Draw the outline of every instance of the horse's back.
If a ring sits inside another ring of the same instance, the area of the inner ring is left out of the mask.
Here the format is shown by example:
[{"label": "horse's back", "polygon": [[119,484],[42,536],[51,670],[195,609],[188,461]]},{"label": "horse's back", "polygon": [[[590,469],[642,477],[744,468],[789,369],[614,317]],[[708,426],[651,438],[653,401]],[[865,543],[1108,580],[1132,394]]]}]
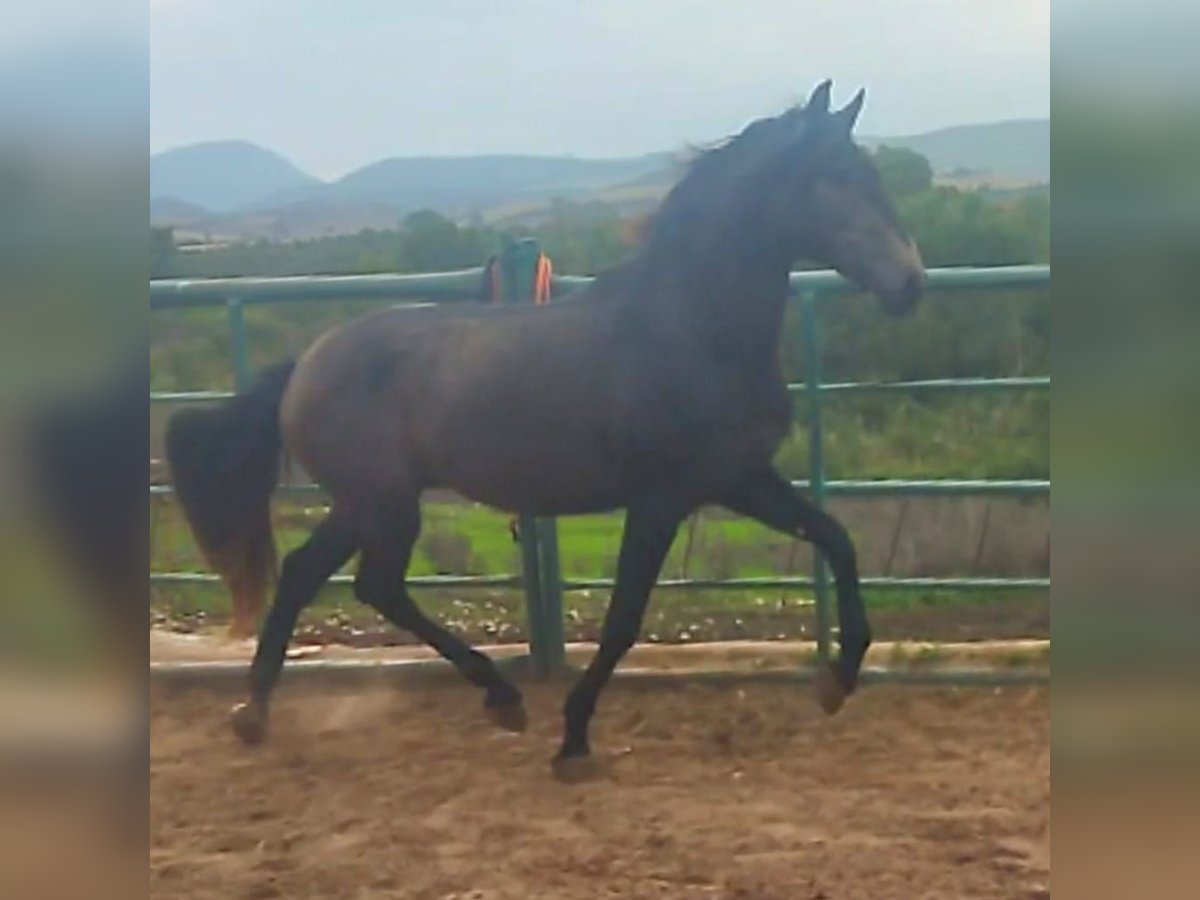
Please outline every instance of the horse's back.
[{"label": "horse's back", "polygon": [[[596,414],[603,405],[612,361],[603,360],[606,318],[599,308],[566,303],[559,306],[509,308],[478,305],[466,308],[389,309],[365,316],[324,335],[300,359],[281,403],[281,423],[287,448],[311,474],[330,488],[409,491],[436,484],[476,483],[479,470],[515,472],[538,464],[538,439],[580,443],[574,456],[586,455],[596,436]],[[580,412],[592,411],[592,424],[580,423]]]}]

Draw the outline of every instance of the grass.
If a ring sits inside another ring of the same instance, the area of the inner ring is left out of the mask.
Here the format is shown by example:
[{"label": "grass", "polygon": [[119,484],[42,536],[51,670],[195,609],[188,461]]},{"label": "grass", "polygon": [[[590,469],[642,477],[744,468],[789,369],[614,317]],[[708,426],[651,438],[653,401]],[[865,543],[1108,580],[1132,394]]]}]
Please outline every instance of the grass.
[{"label": "grass", "polygon": [[[519,571],[519,552],[508,529],[506,517],[473,503],[427,503],[423,510],[423,527],[409,571],[410,575],[503,573]],[[690,558],[686,560],[687,526],[680,531],[663,570],[665,577],[753,577],[777,574],[784,568],[779,564],[790,552],[791,542],[752,521],[705,514],[696,528]],[[565,577],[592,578],[613,576],[622,523],[620,513],[567,518],[558,522],[562,571]],[[171,503],[159,502],[156,509],[151,563],[156,570],[200,571],[204,565],[178,512]],[[282,554],[301,544],[324,512],[323,508],[280,503],[276,515],[276,537]],[[714,550],[733,555],[732,571],[716,571],[728,566],[723,561],[715,566],[710,558]],[[797,561],[805,559],[804,553],[797,553]],[[344,571],[353,572],[353,562]]]},{"label": "grass", "polygon": [[[771,590],[705,589],[657,592],[648,612],[642,635],[649,641],[688,642],[737,638],[811,638],[816,630],[811,592],[804,589]],[[806,573],[810,550],[747,520],[705,510],[689,536],[690,526],[682,527],[663,568],[662,578],[743,578]],[[474,504],[462,502],[429,502],[424,505],[424,527],[410,567],[410,575],[520,573],[519,551],[509,532],[506,517]],[[423,589],[417,595],[426,612],[476,641],[525,640],[524,600],[519,590],[486,588]],[[1025,601],[1025,596],[1000,597],[969,592],[867,589],[863,597],[874,616],[927,624],[944,637],[957,636],[955,621],[985,622],[1003,615],[1008,600]],[[565,578],[613,577],[621,527],[620,514],[568,518],[559,521],[560,558]],[[372,642],[399,640],[374,612],[355,602],[347,587],[330,585],[303,615],[301,630],[311,638]],[[153,590],[156,614],[176,627],[189,628],[222,622],[228,614],[228,597],[219,585],[162,585]],[[169,502],[156,502],[151,561],[154,571],[201,571],[205,569],[177,509]],[[563,598],[568,640],[595,639],[609,599],[606,590],[570,591]],[[324,509],[281,500],[276,507],[277,539],[282,553],[302,543]],[[343,572],[353,575],[353,561]]]}]

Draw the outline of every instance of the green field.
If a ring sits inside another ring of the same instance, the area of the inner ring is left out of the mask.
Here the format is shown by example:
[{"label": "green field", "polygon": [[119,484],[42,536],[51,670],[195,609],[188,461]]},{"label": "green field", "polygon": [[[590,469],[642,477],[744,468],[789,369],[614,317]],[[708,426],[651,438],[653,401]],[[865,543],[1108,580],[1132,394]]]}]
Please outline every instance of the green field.
[{"label": "green field", "polygon": [[[814,624],[811,592],[805,589],[658,590],[647,617],[642,636],[649,641],[678,642],[740,638],[775,639],[812,637]],[[882,634],[900,632],[931,638],[1037,636],[1049,626],[1047,598],[1022,592],[988,593],[934,591],[870,590],[865,595]],[[707,510],[681,530],[661,573],[664,579],[685,577],[721,579],[806,574],[811,550],[750,521]],[[477,505],[463,502],[431,502],[424,505],[424,525],[409,575],[520,573],[519,552],[508,529],[507,518]],[[489,588],[420,589],[413,594],[427,612],[476,641],[524,640],[526,635],[521,591]],[[301,633],[309,638],[367,644],[407,641],[354,599],[347,585],[329,586],[302,618]],[[621,526],[619,513],[559,520],[561,568],[565,579],[613,577]],[[154,609],[160,622],[183,631],[222,623],[228,615],[228,598],[220,585],[159,585],[154,590]],[[153,531],[152,569],[156,571],[201,571],[205,568],[173,502],[157,501]],[[568,639],[595,639],[608,599],[606,591],[568,591],[564,600]],[[281,500],[276,507],[277,538],[282,553],[300,543],[324,510]],[[353,575],[353,561],[344,572]]]}]

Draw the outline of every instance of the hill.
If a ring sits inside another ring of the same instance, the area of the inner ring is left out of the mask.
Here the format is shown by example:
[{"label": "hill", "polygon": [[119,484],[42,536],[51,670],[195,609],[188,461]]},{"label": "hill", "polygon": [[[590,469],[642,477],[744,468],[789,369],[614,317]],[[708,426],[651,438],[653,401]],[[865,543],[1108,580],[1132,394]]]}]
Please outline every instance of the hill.
[{"label": "hill", "polygon": [[449,215],[466,215],[485,206],[540,197],[576,195],[639,177],[662,168],[664,155],[654,154],[638,157],[611,159],[585,159],[573,157],[510,156],[421,157],[388,159],[362,168],[331,184],[309,190],[309,197],[328,200],[381,202],[392,204],[402,213],[430,207]]},{"label": "hill", "polygon": [[[157,224],[174,224],[228,239],[286,240],[354,233],[365,228],[394,228],[406,213],[427,207],[457,219],[479,218],[492,222],[535,222],[544,218],[556,199],[602,204],[620,213],[639,213],[653,206],[679,174],[678,154],[656,153],[627,158],[591,159],[567,156],[506,155],[399,157],[374,162],[328,184],[306,175],[281,155],[245,142],[217,142],[181,148],[151,157],[152,219]],[[947,128],[917,135],[863,138],[865,146],[891,145],[910,148],[928,157],[940,181],[968,189],[985,188],[1009,190],[1049,181],[1049,120],[1019,120]]]},{"label": "hill", "polygon": [[201,222],[212,217],[212,212],[194,203],[168,196],[151,197],[149,205],[150,221],[152,225],[168,224],[175,225],[186,225]]},{"label": "hill", "polygon": [[864,145],[873,146],[883,144],[908,148],[920,153],[928,159],[936,173],[946,175],[961,173],[987,173],[1009,182],[1050,182],[1050,120],[1035,120],[1014,120],[983,124],[955,126],[915,135],[864,139]]},{"label": "hill", "polygon": [[221,141],[191,145],[152,155],[150,162],[150,199],[179,201],[214,212],[228,212],[257,202],[268,196],[320,184],[317,180],[302,171],[283,156],[245,141]]}]

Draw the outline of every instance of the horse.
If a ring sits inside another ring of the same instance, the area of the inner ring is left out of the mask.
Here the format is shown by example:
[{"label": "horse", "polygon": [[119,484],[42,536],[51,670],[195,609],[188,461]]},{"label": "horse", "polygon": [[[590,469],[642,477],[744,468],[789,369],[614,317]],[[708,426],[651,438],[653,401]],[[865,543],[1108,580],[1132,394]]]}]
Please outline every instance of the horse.
[{"label": "horse", "polygon": [[636,641],[651,591],[680,524],[702,505],[719,505],[816,546],[834,572],[840,628],[838,658],[816,674],[821,708],[832,715],[855,690],[871,636],[859,586],[855,549],[845,528],[782,477],[771,462],[790,427],[792,409],[780,363],[780,337],[792,265],[802,259],[836,269],[898,317],[910,311],[924,293],[924,267],[916,245],[903,228],[870,158],[852,137],[866,91],[831,112],[831,82],[823,81],[804,103],[750,123],[740,133],[700,153],[658,207],[640,251],[559,303],[524,307],[474,306],[379,310],[325,332],[299,358],[270,367],[249,390],[215,407],[183,410],[168,423],[167,454],[187,521],[228,584],[265,583],[271,557],[268,506],[282,451],[301,463],[332,498],[328,514],[283,561],[250,669],[248,698],[230,714],[235,735],[249,745],[266,739],[270,699],[298,616],[330,576],[358,553],[355,597],[430,645],[483,692],[483,706],[499,727],[521,732],[528,722],[521,693],[486,656],[422,614],[406,587],[406,572],[419,531],[421,492],[444,487],[499,511],[554,516],[625,510],[615,583],[594,657],[566,695],[562,742],[551,767],[566,782],[595,776],[588,734],[599,696],[622,657]]}]

